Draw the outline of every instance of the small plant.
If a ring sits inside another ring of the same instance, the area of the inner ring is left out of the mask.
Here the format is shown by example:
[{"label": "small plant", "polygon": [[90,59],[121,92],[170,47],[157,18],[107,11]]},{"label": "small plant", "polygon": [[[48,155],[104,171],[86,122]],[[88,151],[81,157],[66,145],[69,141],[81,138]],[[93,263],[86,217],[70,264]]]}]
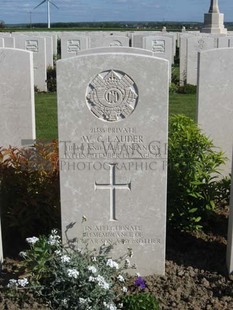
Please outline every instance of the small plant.
[{"label": "small plant", "polygon": [[47,69],[47,86],[48,92],[56,92],[56,65],[54,65],[54,67],[49,66]]},{"label": "small plant", "polygon": [[201,222],[204,217],[215,208],[216,186],[215,188],[220,165],[224,163],[223,153],[215,149],[211,140],[203,134],[196,124],[192,120],[185,116],[181,115],[176,115],[171,118],[169,132],[169,139],[168,148],[169,152],[168,161],[168,218],[173,227],[183,230],[195,230],[201,228]]},{"label": "small plant", "polygon": [[59,179],[58,158],[58,152],[57,141],[48,144],[38,143],[32,147],[27,149],[12,147],[6,148],[0,148],[0,192],[1,204],[3,237],[7,247],[4,251],[9,255],[15,255],[22,248],[25,238],[29,235],[36,234],[49,233],[53,227],[59,227],[60,223]]},{"label": "small plant", "polygon": [[183,85],[185,86],[179,86],[177,90],[178,93],[185,94],[196,94],[197,88],[195,85],[187,84]]},{"label": "small plant", "polygon": [[85,310],[89,309],[94,310],[116,310],[123,306],[120,301],[122,296],[127,292],[126,283],[127,278],[124,271],[127,266],[127,262],[132,253],[130,248],[129,253],[123,256],[118,260],[113,260],[109,254],[113,246],[105,245],[101,246],[98,250],[89,250],[87,244],[73,240],[68,240],[67,245],[62,245],[61,238],[56,230],[52,230],[48,238],[44,236],[27,238],[30,249],[19,254],[24,258],[22,265],[24,272],[20,279],[11,279],[8,285],[9,289],[19,294],[22,291],[28,295],[32,294],[36,299],[41,300],[44,304],[52,309],[76,309]]},{"label": "small plant", "polygon": [[123,300],[124,308],[124,310],[159,310],[159,304],[155,297],[152,294],[148,293],[140,293],[138,294],[134,294],[125,296]]}]

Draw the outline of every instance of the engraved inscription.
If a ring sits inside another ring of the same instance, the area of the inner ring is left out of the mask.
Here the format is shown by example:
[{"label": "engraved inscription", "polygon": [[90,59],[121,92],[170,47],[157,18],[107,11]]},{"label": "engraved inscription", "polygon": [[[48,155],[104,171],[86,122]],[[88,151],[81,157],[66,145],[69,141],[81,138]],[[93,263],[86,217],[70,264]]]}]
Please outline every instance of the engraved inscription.
[{"label": "engraved inscription", "polygon": [[109,46],[111,47],[118,46],[122,46],[122,43],[118,40],[113,40],[115,41],[111,42]]},{"label": "engraved inscription", "polygon": [[165,51],[165,40],[153,40],[152,43],[152,51],[156,53],[164,53]]},{"label": "engraved inscription", "polygon": [[110,165],[109,163],[110,169],[110,180],[109,184],[97,184],[95,181],[94,188],[96,190],[101,189],[105,190],[106,189],[110,190],[110,221],[116,221],[116,213],[115,194],[115,190],[118,189],[124,189],[131,190],[131,182],[127,184],[115,184],[115,168],[116,164],[111,163]]},{"label": "engraved inscription", "polygon": [[80,40],[68,40],[67,43],[67,52],[70,53],[77,53],[81,48]]},{"label": "engraved inscription", "polygon": [[204,49],[206,44],[204,40],[203,39],[199,39],[201,40],[198,40],[198,47],[196,48],[200,49]]},{"label": "engraved inscription", "polygon": [[126,74],[122,72],[114,70],[110,70],[101,73],[96,76],[87,87],[87,96],[86,94],[87,105],[89,109],[94,115],[96,117],[103,121],[111,122],[115,122],[120,121],[128,117],[134,110],[136,106],[138,98],[138,93],[137,88],[133,80]]},{"label": "engraved inscription", "polygon": [[26,40],[25,45],[25,49],[29,51],[35,52],[39,52],[39,45],[37,40]]}]

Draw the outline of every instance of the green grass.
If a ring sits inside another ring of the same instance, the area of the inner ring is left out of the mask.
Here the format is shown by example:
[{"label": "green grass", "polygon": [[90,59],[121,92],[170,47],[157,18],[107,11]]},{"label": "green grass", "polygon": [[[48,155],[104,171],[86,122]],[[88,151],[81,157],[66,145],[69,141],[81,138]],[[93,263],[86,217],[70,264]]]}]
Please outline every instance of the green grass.
[{"label": "green grass", "polygon": [[49,140],[49,141],[57,138],[58,136],[57,123],[57,112],[56,93],[38,93],[35,95],[36,111],[36,135],[38,140]]},{"label": "green grass", "polygon": [[176,114],[183,114],[191,118],[195,121],[196,121],[196,94],[180,94],[174,93],[176,94],[170,94],[169,105],[169,115]]},{"label": "green grass", "polygon": [[[56,93],[39,93],[35,95],[36,105],[36,124],[37,140],[52,140],[58,138],[57,125],[57,114]],[[196,120],[196,94],[170,94],[169,115],[176,114],[184,114],[192,119]]]}]

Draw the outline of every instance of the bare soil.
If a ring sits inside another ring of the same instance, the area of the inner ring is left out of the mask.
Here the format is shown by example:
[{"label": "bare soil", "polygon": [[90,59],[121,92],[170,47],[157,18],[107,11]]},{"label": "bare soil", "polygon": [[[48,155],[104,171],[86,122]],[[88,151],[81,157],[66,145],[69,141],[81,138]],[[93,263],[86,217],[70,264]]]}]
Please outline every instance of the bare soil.
[{"label": "bare soil", "polygon": [[[228,209],[226,206],[220,206],[215,214],[209,218],[207,223],[204,224],[205,229],[199,232],[191,233],[182,233],[168,228],[167,237],[166,270],[165,276],[160,276],[152,275],[145,278],[147,286],[145,292],[150,292],[160,301],[161,310],[228,310],[233,309],[233,276],[228,275],[226,267],[226,256]],[[5,310],[32,309],[49,309],[33,300],[33,298],[22,306],[8,298],[5,294],[3,289],[10,278],[15,277],[17,261],[6,259],[3,271],[0,276],[0,309]],[[132,292],[136,290],[132,278],[130,286]]]}]

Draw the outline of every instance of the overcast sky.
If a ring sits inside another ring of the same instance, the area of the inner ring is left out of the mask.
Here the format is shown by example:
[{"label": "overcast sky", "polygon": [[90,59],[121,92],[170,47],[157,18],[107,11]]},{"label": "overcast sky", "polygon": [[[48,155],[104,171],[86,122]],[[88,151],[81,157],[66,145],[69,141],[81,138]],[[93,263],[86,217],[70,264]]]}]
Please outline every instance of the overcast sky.
[{"label": "overcast sky", "polygon": [[[50,0],[60,8],[58,9],[51,5],[51,22],[64,22],[103,21],[189,21],[198,21],[203,22],[204,14],[208,12],[210,0],[123,0]],[[47,7],[46,3],[42,4],[38,9],[32,9],[43,0],[0,0],[0,19],[8,23],[30,23],[30,11],[31,17],[33,23],[38,22],[47,22]],[[233,0],[219,0],[220,11],[225,14],[225,21],[233,21]]]}]

